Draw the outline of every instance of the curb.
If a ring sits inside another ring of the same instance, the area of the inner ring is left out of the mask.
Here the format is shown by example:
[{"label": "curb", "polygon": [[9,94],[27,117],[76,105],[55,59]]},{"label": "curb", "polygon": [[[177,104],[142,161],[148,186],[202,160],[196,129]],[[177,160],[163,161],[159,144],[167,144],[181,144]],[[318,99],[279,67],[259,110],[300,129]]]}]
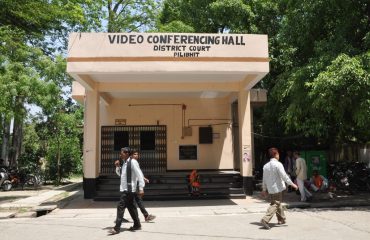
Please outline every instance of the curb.
[{"label": "curb", "polygon": [[[77,183],[72,183],[64,186],[58,187],[47,192],[55,192],[55,195],[52,195],[47,199],[40,202],[35,202],[34,207],[32,204],[28,206],[23,206],[16,203],[15,201],[13,206],[12,203],[8,203],[5,207],[0,207],[0,219],[15,218],[28,218],[41,216],[51,212],[56,209],[64,206],[70,201],[77,197],[79,195],[75,192],[67,196],[62,196],[66,193],[79,189],[81,190],[82,186],[82,182],[75,182]],[[34,196],[32,196],[24,199],[30,199]]]},{"label": "curb", "polygon": [[355,207],[366,207],[370,206],[370,201],[364,200],[357,200],[355,201],[335,202],[331,202],[311,203],[286,203],[286,208],[290,209],[294,209],[296,208],[300,209],[315,208],[336,208]]}]

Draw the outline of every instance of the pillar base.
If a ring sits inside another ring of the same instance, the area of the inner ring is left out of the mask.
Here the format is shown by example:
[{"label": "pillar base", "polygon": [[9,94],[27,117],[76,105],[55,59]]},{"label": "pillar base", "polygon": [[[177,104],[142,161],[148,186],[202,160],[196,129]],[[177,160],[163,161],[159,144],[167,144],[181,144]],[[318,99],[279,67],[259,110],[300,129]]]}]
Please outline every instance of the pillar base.
[{"label": "pillar base", "polygon": [[253,190],[254,188],[253,183],[254,177],[252,176],[245,176],[241,177],[243,178],[243,189],[245,194],[249,196],[252,196],[253,194]]},{"label": "pillar base", "polygon": [[96,193],[96,185],[97,179],[95,178],[83,178],[83,182],[84,198],[87,199],[91,199],[95,197]]}]

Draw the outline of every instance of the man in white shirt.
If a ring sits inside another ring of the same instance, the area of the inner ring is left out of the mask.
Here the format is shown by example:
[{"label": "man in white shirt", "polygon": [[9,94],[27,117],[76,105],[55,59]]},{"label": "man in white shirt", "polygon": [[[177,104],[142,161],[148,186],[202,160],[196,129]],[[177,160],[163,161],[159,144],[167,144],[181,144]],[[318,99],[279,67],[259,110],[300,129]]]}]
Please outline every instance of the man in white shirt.
[{"label": "man in white shirt", "polygon": [[110,231],[111,234],[118,234],[123,220],[123,216],[125,208],[127,208],[135,224],[129,230],[141,230],[140,219],[139,221],[137,209],[134,203],[134,200],[138,182],[139,193],[142,197],[144,194],[144,188],[145,184],[144,180],[144,176],[138,164],[137,160],[129,158],[131,151],[129,147],[125,147],[121,149],[120,156],[120,160],[115,160],[116,172],[120,177],[120,191],[122,194],[119,202],[117,207],[116,224]]},{"label": "man in white shirt", "polygon": [[307,180],[307,167],[306,163],[304,159],[300,157],[300,153],[297,151],[296,150],[293,154],[294,157],[296,162],[296,171],[295,169],[296,175],[297,185],[298,185],[301,197],[301,201],[304,202],[308,199],[312,198],[312,194],[308,191],[304,184],[304,181]]},{"label": "man in white shirt", "polygon": [[291,186],[295,189],[299,188],[293,183],[285,171],[282,163],[279,162],[279,153],[277,148],[269,148],[268,153],[271,160],[263,166],[263,174],[262,193],[265,197],[268,194],[270,202],[270,205],[265,215],[261,220],[261,223],[265,229],[270,229],[269,222],[276,213],[278,220],[278,224],[284,224],[286,221],[286,219],[283,208],[281,204],[283,195],[282,196],[282,192],[286,189],[285,183]]}]

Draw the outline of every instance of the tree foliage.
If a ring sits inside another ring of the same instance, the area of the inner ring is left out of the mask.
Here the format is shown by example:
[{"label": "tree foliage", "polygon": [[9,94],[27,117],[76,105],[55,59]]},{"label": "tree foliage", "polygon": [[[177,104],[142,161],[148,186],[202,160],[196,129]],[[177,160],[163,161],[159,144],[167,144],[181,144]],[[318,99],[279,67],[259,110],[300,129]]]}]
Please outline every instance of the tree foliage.
[{"label": "tree foliage", "polygon": [[[66,96],[71,86],[72,79],[66,74],[66,64],[65,55],[67,51],[67,41],[69,33],[75,31],[111,31],[123,32],[140,31],[151,28],[156,21],[159,1],[151,0],[50,0],[2,0],[0,4],[0,117],[2,128],[0,134],[3,139],[2,154],[6,156],[11,155],[10,161],[12,165],[17,165],[17,159],[21,150],[23,154],[21,158],[21,164],[34,164],[35,158],[47,157],[49,176],[59,181],[70,173],[81,170],[81,140],[82,110]],[[27,107],[31,105],[40,107],[41,111],[39,118],[31,118]],[[10,128],[11,120],[14,120],[13,134],[10,136],[7,129]],[[29,140],[31,136],[43,143],[38,145]],[[10,152],[16,154],[8,154],[8,147]]]},{"label": "tree foliage", "polygon": [[160,16],[160,24],[166,25],[176,21],[193,28],[195,32],[222,32],[267,34],[269,38],[270,65],[271,69],[269,74],[257,85],[269,90],[268,102],[263,112],[257,110],[255,122],[261,134],[285,138],[292,136],[310,139],[314,138],[318,141],[328,143],[353,141],[358,142],[366,142],[370,140],[370,133],[366,126],[370,118],[369,111],[369,65],[368,60],[370,41],[370,5],[368,1],[362,0],[345,0],[341,1],[321,0],[313,1],[305,0],[301,1],[285,0],[274,1],[270,0],[230,0],[220,1],[216,0],[196,1],[164,0],[162,12]]},{"label": "tree foliage", "polygon": [[[11,1],[5,0],[0,2],[0,102],[0,118],[3,128],[0,134],[3,140],[2,155],[7,157],[9,152],[9,158],[11,166],[18,166],[18,158],[22,150],[23,155],[20,159],[20,163],[25,165],[34,164],[37,158],[48,156],[51,163],[55,157],[48,153],[53,149],[52,145],[47,148],[43,148],[44,145],[32,144],[31,137],[36,141],[42,134],[39,128],[30,128],[35,122],[29,123],[28,105],[40,107],[42,116],[37,124],[49,121],[55,117],[55,109],[64,102],[62,96],[65,92],[65,88],[71,85],[71,80],[66,73],[66,63],[63,55],[67,40],[68,32],[74,29],[88,28],[85,19],[85,7],[90,1],[81,1],[77,0],[69,1],[60,0],[50,1],[39,0],[21,1]],[[69,156],[69,161],[79,164],[81,152],[71,151],[73,157]],[[10,137],[5,131],[11,123],[12,118],[14,122],[13,133]],[[74,117],[75,124],[70,123],[69,129],[75,129],[80,123]],[[42,140],[48,142],[53,138],[49,137]],[[58,125],[63,125],[64,121],[59,121]],[[78,149],[80,144],[75,145]],[[72,134],[71,138],[75,139]]]},{"label": "tree foliage", "polygon": [[[369,10],[369,3],[365,1],[347,1],[290,1],[287,7],[286,13],[283,18],[280,32],[281,36],[280,43],[285,42],[287,51],[282,53],[283,59],[290,59],[291,64],[275,77],[278,83],[271,88],[272,95],[270,101],[274,102],[279,105],[280,114],[279,121],[285,126],[286,132],[300,132],[307,136],[314,136],[328,143],[339,142],[367,142],[370,138],[369,132],[364,125],[363,119],[370,119],[368,102],[369,96],[369,68],[368,60],[369,48],[368,39],[370,27]],[[284,56],[285,52],[289,56]]]},{"label": "tree foliage", "polygon": [[[307,83],[309,90],[309,97],[312,104],[310,111],[312,115],[309,120],[311,121],[310,128],[303,129],[308,126],[303,120],[302,130],[309,133],[312,132],[313,135],[323,136],[327,138],[331,136],[335,136],[340,140],[366,142],[370,133],[369,127],[370,107],[370,81],[369,77],[370,53],[355,57],[350,57],[344,54],[339,55],[334,61],[311,82]],[[327,122],[332,124],[322,124]]]},{"label": "tree foliage", "polygon": [[243,32],[245,25],[245,23],[249,21],[253,14],[249,5],[244,3],[242,0],[226,0],[228,1],[220,0],[205,0],[201,1],[193,0],[188,0],[184,1],[178,0],[172,0],[163,2],[163,9],[160,16],[160,23],[163,25],[170,25],[174,22],[180,21],[184,24],[193,28],[195,32],[200,32],[198,33],[207,32],[214,33],[227,31],[236,32]]},{"label": "tree foliage", "polygon": [[62,109],[60,109],[49,118],[48,121],[43,124],[45,128],[43,132],[47,135],[42,137],[47,138],[47,148],[46,155],[49,165],[47,173],[50,179],[54,180],[59,183],[63,179],[69,177],[71,173],[82,173],[82,129],[78,127],[82,125],[82,109],[78,107],[73,111],[67,111],[66,106]]},{"label": "tree foliage", "polygon": [[[326,143],[355,141],[366,142],[370,139],[368,124],[370,117],[369,89],[370,5],[367,0],[320,0],[312,1],[276,0],[94,0],[1,0],[0,5],[0,118],[3,128],[0,134],[3,138],[12,118],[20,131],[25,123],[24,139],[24,151],[33,156],[44,155],[50,160],[50,172],[54,177],[57,170],[59,179],[80,166],[81,130],[77,126],[82,124],[81,109],[65,97],[66,89],[70,88],[71,80],[66,73],[66,64],[65,57],[68,33],[74,31],[96,31],[119,32],[146,31],[174,32],[239,33],[268,34],[271,72],[258,86],[269,90],[268,104],[264,109],[256,112],[258,129],[261,134],[279,137],[296,136],[319,140]],[[40,118],[27,121],[29,114],[26,108],[29,104],[39,106],[42,110]],[[30,136],[37,136],[43,144],[37,146],[30,141]],[[60,169],[54,161],[71,166],[65,169]],[[74,149],[67,150],[72,144]],[[13,140],[17,138],[13,132]]]},{"label": "tree foliage", "polygon": [[157,1],[153,0],[107,0],[101,2],[106,6],[107,16],[107,32],[122,32],[141,31],[144,29],[150,29],[155,23],[157,13],[158,5]]}]

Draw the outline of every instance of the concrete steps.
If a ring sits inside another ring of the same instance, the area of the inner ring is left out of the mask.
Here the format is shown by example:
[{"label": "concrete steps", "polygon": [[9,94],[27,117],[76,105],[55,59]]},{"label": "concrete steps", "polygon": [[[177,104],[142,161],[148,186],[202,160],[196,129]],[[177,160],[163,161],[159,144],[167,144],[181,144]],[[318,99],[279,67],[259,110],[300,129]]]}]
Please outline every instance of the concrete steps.
[{"label": "concrete steps", "polygon": [[[163,174],[153,174],[145,176],[150,180],[150,183],[145,185],[145,193],[144,200],[175,200],[198,199],[216,199],[239,198],[246,198],[242,188],[242,179],[237,172],[226,173],[213,171],[209,172],[205,172],[199,171],[201,185],[200,196],[190,196],[188,188],[188,176],[189,172],[171,172]],[[101,176],[98,180],[96,194],[94,198],[95,201],[118,201],[120,196],[119,187],[120,182],[118,176]]]}]

